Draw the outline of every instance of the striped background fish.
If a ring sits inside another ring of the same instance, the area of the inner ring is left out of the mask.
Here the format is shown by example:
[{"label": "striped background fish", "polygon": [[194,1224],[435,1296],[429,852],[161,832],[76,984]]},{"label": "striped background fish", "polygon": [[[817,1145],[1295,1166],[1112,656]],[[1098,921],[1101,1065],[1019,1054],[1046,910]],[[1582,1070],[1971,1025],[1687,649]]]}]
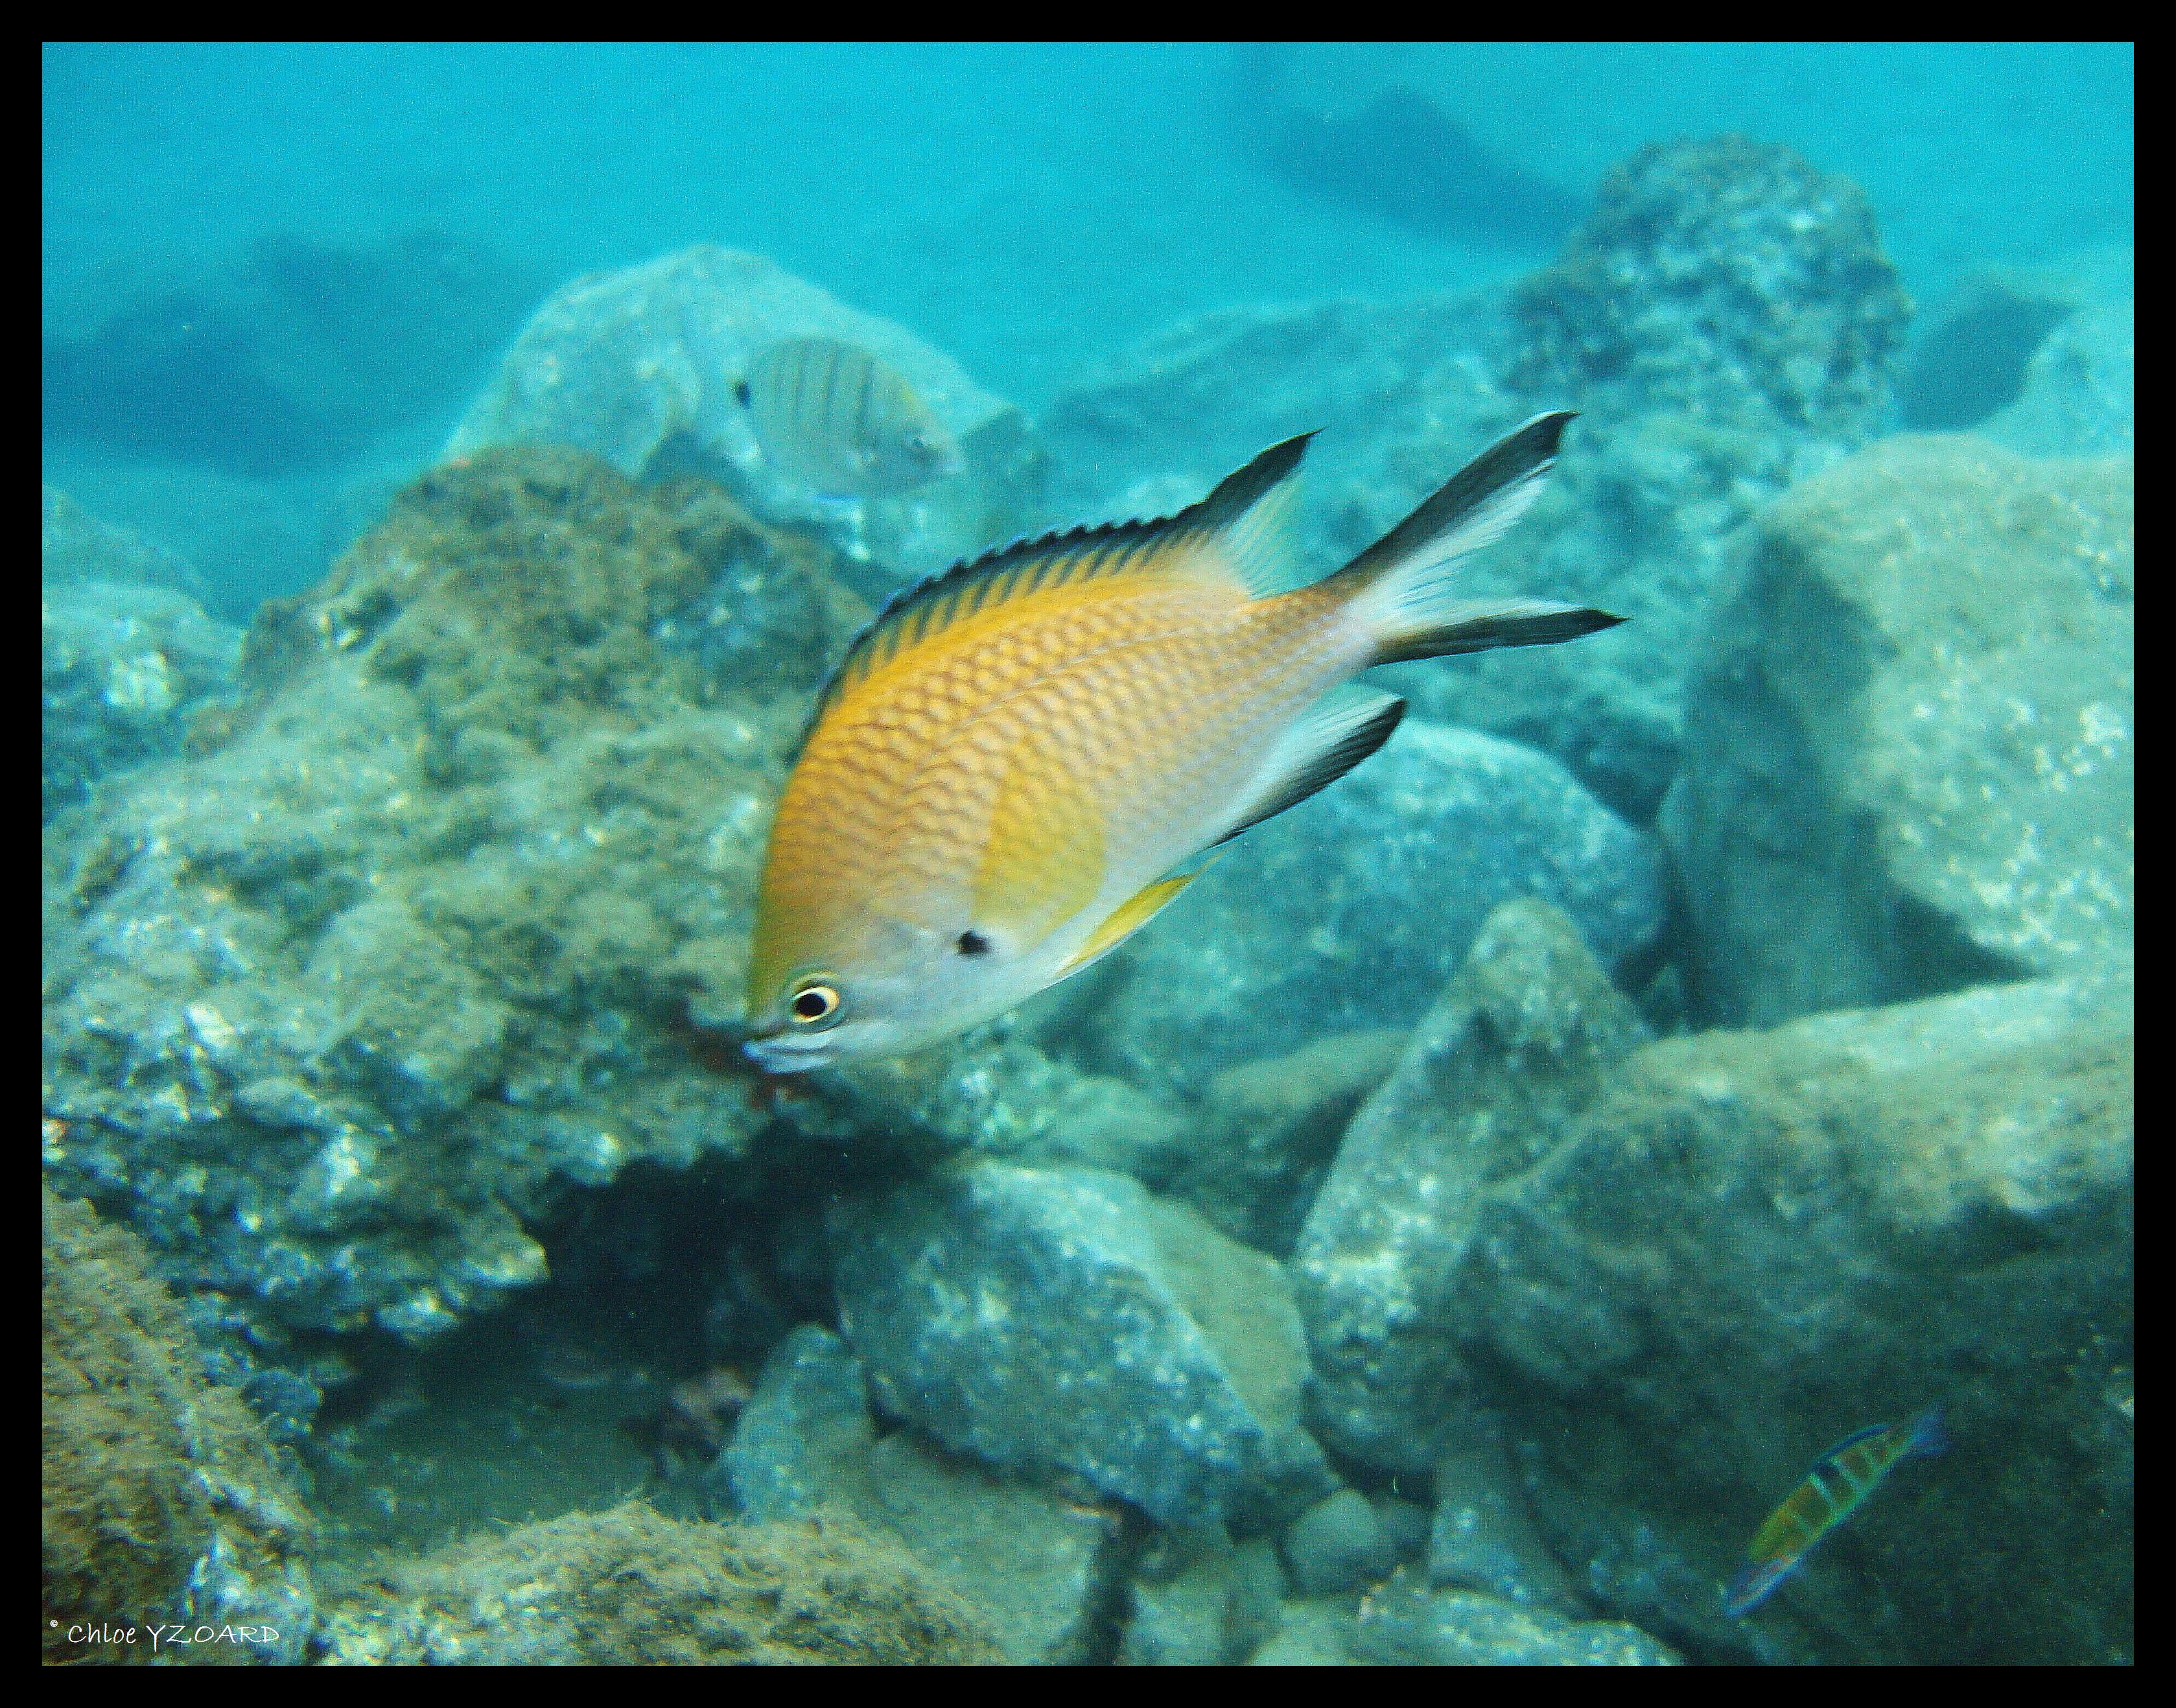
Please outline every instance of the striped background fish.
[{"label": "striped background fish", "polygon": [[1303,437],[1272,447],[1177,517],[1078,530],[1007,547],[903,593],[855,643],[827,686],[778,809],[761,880],[748,989],[749,1055],[773,1072],[915,1049],[986,1020],[1102,956],[1176,898],[1199,868],[1194,857],[1312,795],[1377,750],[1398,723],[1404,701],[1348,680],[1374,663],[1575,639],[1619,620],[1580,607],[1522,599],[1454,598],[1450,570],[1507,530],[1536,500],[1570,416],[1540,416],[1485,452],[1384,538],[1327,579],[1281,594]]},{"label": "striped background fish", "polygon": [[1814,1547],[1856,1509],[1898,1464],[1910,1457],[1941,1453],[1947,1444],[1938,1411],[1929,1410],[1898,1426],[1875,1425],[1851,1435],[1816,1461],[1807,1477],[1765,1521],[1749,1547],[1747,1559],[1725,1591],[1725,1611],[1733,1617],[1743,1616],[1768,1597],[1803,1561]]},{"label": "striped background fish", "polygon": [[959,470],[962,461],[956,444],[900,374],[856,345],[827,338],[804,338],[773,345],[761,352],[736,389],[766,458],[779,471],[823,494],[841,497],[892,495],[911,491]]}]

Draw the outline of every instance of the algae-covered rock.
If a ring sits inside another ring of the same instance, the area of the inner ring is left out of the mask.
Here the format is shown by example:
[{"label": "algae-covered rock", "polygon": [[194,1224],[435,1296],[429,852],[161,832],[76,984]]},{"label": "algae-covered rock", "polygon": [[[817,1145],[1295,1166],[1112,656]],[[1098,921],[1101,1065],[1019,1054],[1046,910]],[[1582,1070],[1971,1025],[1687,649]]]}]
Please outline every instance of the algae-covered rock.
[{"label": "algae-covered rock", "polygon": [[[2132,1021],[2126,981],[2043,981],[1797,1021],[1767,1033],[1711,1033],[1652,1043],[1618,1063],[1585,1116],[1537,1166],[1487,1191],[1441,1324],[1464,1341],[1482,1399],[1506,1418],[1540,1526],[1558,1558],[1582,1563],[1585,1591],[1626,1618],[1717,1651],[1853,1662],[2105,1662],[2130,1651],[2132,1611]],[[1933,1403],[1944,1407],[1956,1444],[1949,1455],[1903,1469],[1759,1613],[1726,1619],[1719,1593],[1758,1525],[1833,1439]]]},{"label": "algae-covered rock", "polygon": [[1069,1474],[1170,1524],[1198,1524],[1226,1515],[1257,1520],[1302,1507],[1327,1484],[1321,1453],[1297,1422],[1305,1362],[1297,1318],[1279,1267],[1219,1234],[1189,1210],[1152,1199],[1133,1179],[1089,1169],[1029,1169],[987,1161],[951,1169],[838,1211],[833,1221],[843,1332],[867,1363],[878,1400],[956,1452],[1036,1478]]},{"label": "algae-covered rock", "polygon": [[460,1542],[422,1561],[385,1567],[379,1583],[339,1606],[326,1622],[324,1659],[343,1664],[794,1664],[940,1665],[991,1662],[1001,1658],[986,1617],[939,1584],[899,1544],[840,1514],[750,1526],[672,1521],[637,1501],[601,1514],[581,1514]]},{"label": "algae-covered rock", "polygon": [[1613,966],[1652,942],[1665,910],[1660,864],[1654,845],[1602,805],[1548,756],[1478,733],[1409,718],[1382,751],[1320,796],[1253,832],[1204,875],[1161,921],[1111,956],[1068,1040],[1088,1063],[1143,1085],[1197,1091],[1221,1069],[1285,1053],[1324,1036],[1411,1025],[1461,962],[1492,907],[1517,896],[1540,897],[1572,915],[1601,959]]},{"label": "algae-covered rock", "polygon": [[[47,1662],[297,1660],[318,1616],[307,1565],[311,1521],[261,1428],[236,1392],[206,1382],[181,1310],[150,1271],[144,1245],[124,1229],[101,1222],[87,1204],[64,1201],[46,1190],[43,1197],[42,1647]],[[177,1625],[189,1638],[153,1640],[152,1629]],[[103,1640],[116,1629],[134,1631],[133,1638]]]},{"label": "algae-covered rock", "polygon": [[[704,245],[619,271],[586,275],[561,288],[541,306],[453,433],[446,454],[462,457],[498,444],[564,444],[591,451],[630,477],[652,479],[695,471],[723,482],[759,514],[830,531],[853,552],[904,577],[930,573],[1039,520],[1042,454],[1021,411],[976,386],[955,362],[892,321],[851,307],[762,256]],[[836,340],[863,348],[902,375],[960,446],[966,464],[961,473],[900,497],[862,502],[847,516],[766,464],[737,389],[763,350],[786,340],[813,336]]]},{"label": "algae-covered rock", "polygon": [[688,1014],[737,1014],[763,830],[811,688],[865,612],[828,580],[821,548],[763,527],[707,483],[645,491],[574,452],[520,451],[488,454],[419,481],[314,594],[268,611],[249,635],[244,704],[197,736],[195,755],[116,781],[63,875],[46,965],[46,1107],[67,1124],[46,1153],[57,1180],[113,1199],[208,1313],[275,1359],[291,1331],[379,1325],[421,1341],[544,1276],[546,1256],[525,1227],[570,1186],[601,1184],[635,1158],[675,1164],[744,1146],[766,1118],[694,1049]]},{"label": "algae-covered rock", "polygon": [[2129,462],[2033,463],[1969,438],[1889,440],[1787,496],[1762,517],[1745,545],[1742,569],[1718,596],[1691,680],[1687,763],[1665,814],[1701,944],[1698,983],[1710,1012],[1731,1021],[1762,1023],[1825,1009],[1894,1001],[1990,979],[2073,972],[2128,954],[2133,917],[2133,474]]},{"label": "algae-covered rock", "polygon": [[1608,983],[1564,915],[1542,904],[1516,901],[1493,912],[1461,969],[1412,1035],[1397,1068],[1356,1114],[1303,1225],[1291,1267],[1314,1366],[1309,1416],[1329,1442],[1352,1458],[1392,1471],[1425,1475],[1436,1461],[1448,1432],[1462,1432],[1471,1390],[1460,1344],[1467,1327],[1450,1307],[1483,1192],[1543,1156],[1597,1089],[1608,1066],[1644,1041],[1645,1030],[1626,999]]}]

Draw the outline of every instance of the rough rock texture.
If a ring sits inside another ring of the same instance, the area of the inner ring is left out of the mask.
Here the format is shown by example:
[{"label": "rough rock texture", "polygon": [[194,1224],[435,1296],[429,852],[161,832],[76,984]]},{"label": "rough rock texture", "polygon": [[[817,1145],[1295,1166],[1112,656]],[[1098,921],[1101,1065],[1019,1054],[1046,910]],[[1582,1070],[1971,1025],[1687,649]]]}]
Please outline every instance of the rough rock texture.
[{"label": "rough rock texture", "polygon": [[240,632],[213,619],[186,593],[160,586],[97,580],[68,580],[46,588],[41,601],[41,809],[46,818],[84,798],[101,778],[180,751],[193,713],[207,700],[231,689],[241,651]]},{"label": "rough rock texture", "polygon": [[2133,476],[2130,463],[2029,462],[1972,438],[1906,438],[1885,442],[1789,494],[1763,516],[1745,544],[1742,569],[1718,596],[1691,678],[1687,764],[1664,814],[1699,933],[1698,995],[1717,1018],[1760,1024],[1820,1009],[1898,1000],[1984,980],[2070,971],[2128,953],[2133,919]]},{"label": "rough rock texture", "polygon": [[1295,1511],[1327,1488],[1322,1454],[1297,1422],[1305,1363],[1298,1320],[1278,1266],[1227,1239],[1184,1208],[1156,1201],[1133,1179],[1089,1169],[1029,1169],[986,1162],[945,1171],[869,1201],[841,1205],[832,1227],[843,1332],[867,1363],[878,1401],[955,1451],[1035,1478],[1070,1474],[1167,1523],[1200,1524],[1224,1516],[1259,1524]]},{"label": "rough rock texture", "polygon": [[[1488,1400],[1508,1418],[1542,1530],[1559,1558],[1583,1564],[1586,1591],[1624,1616],[1720,1651],[1747,1644],[1767,1657],[1872,1662],[2105,1662],[2128,1653],[2132,1636],[2132,1024],[2127,980],[1999,986],[1884,1009],[1820,1015],[1765,1033],[1713,1033],[1654,1043],[1620,1063],[1582,1122],[1538,1165],[1493,1187],[1478,1209],[1446,1320],[1459,1326]],[[1717,1592],[1760,1521],[1835,1438],[1932,1402],[1945,1406],[1956,1449],[1898,1477],[1756,1615],[1726,1620]]]},{"label": "rough rock texture", "polygon": [[[567,444],[592,452],[631,477],[647,479],[697,471],[725,484],[760,515],[829,530],[846,550],[903,577],[928,574],[1037,521],[1044,457],[1021,411],[978,388],[951,359],[893,322],[854,309],[759,255],[700,245],[637,267],[582,277],[553,293],[525,329],[493,381],[471,405],[446,447],[449,457],[510,443]],[[900,373],[960,445],[966,464],[961,474],[900,498],[868,500],[845,515],[767,466],[734,389],[763,348],[807,335],[835,338],[862,347]]]},{"label": "rough rock texture", "polygon": [[1568,918],[1542,904],[1515,901],[1492,913],[1458,975],[1416,1030],[1396,1069],[1357,1113],[1303,1227],[1291,1268],[1314,1366],[1308,1415],[1328,1444],[1363,1462],[1419,1477],[1432,1470],[1448,1440],[1463,1440],[1472,1391],[1460,1345],[1467,1328],[1450,1308],[1481,1197],[1493,1183],[1532,1164],[1559,1139],[1610,1065],[1646,1037],[1631,1005],[1602,976]]},{"label": "rough rock texture", "polygon": [[340,1606],[326,1623],[324,1659],[335,1664],[603,1665],[761,1664],[955,1665],[1001,1660],[987,1617],[939,1584],[899,1544],[840,1514],[750,1527],[675,1522],[633,1501],[605,1514],[580,1514],[459,1542],[425,1560],[389,1567],[379,1583]]},{"label": "rough rock texture", "polygon": [[1981,425],[1979,431],[1988,438],[2028,454],[2064,457],[2130,456],[2135,445],[2135,302],[2127,293],[2118,300],[2082,305],[2058,324],[2035,351],[2016,400]]},{"label": "rough rock texture", "polygon": [[1675,1652],[1633,1625],[1614,1622],[1579,1622],[1542,1608],[1528,1607],[1469,1591],[1431,1590],[1419,1575],[1404,1569],[1363,1602],[1350,1642],[1357,1658],[1378,1665],[1477,1666],[1577,1665],[1673,1665],[1680,1659]]},{"label": "rough rock texture", "polygon": [[522,1224],[569,1185],[600,1183],[635,1157],[676,1162],[745,1145],[764,1117],[690,1050],[688,1003],[736,1012],[759,841],[808,688],[861,614],[809,547],[756,525],[715,488],[693,482],[649,495],[575,453],[517,451],[424,478],[313,596],[267,612],[250,636],[246,703],[218,729],[198,726],[199,755],[116,783],[61,871],[46,966],[46,1107],[67,1126],[46,1152],[57,1181],[123,1205],[168,1272],[276,1363],[291,1331],[379,1325],[421,1340],[544,1274],[545,1255]]},{"label": "rough rock texture", "polygon": [[868,1408],[862,1363],[835,1335],[814,1325],[795,1329],[772,1354],[712,1478],[725,1482],[741,1515],[752,1521],[769,1521],[845,1508],[870,1526],[898,1535],[938,1580],[987,1611],[1004,1657],[1016,1663],[1074,1664],[1107,1658],[1124,1557],[1121,1526],[1114,1515],[1031,1486],[994,1477],[974,1465],[944,1456],[902,1431],[878,1440]]},{"label": "rough rock texture", "polygon": [[[297,1660],[303,1653],[318,1613],[307,1564],[311,1521],[261,1428],[236,1393],[204,1380],[188,1326],[172,1297],[150,1274],[144,1245],[123,1229],[102,1223],[88,1205],[46,1194],[43,1199],[42,1379],[42,1651],[47,1662]],[[177,1623],[224,1634],[248,1627],[250,1634],[155,1646],[149,1629]],[[99,1641],[86,1628],[135,1628],[134,1641]]]},{"label": "rough rock texture", "polygon": [[1372,1503],[1357,1491],[1344,1488],[1329,1496],[1297,1518],[1284,1534],[1283,1553],[1294,1587],[1302,1596],[1332,1595],[1364,1588],[1384,1578],[1397,1563],[1395,1546]]},{"label": "rough rock texture", "polygon": [[1198,1091],[1219,1069],[1287,1053],[1327,1036],[1410,1025],[1460,964],[1492,906],[1516,896],[1538,896],[1569,911],[1605,963],[1618,964],[1660,932],[1665,900],[1655,846],[1599,803],[1549,757],[1479,733],[1408,719],[1382,751],[1319,796],[1247,836],[1161,918],[1098,968],[1070,1042],[1087,1063],[1144,1085]]}]

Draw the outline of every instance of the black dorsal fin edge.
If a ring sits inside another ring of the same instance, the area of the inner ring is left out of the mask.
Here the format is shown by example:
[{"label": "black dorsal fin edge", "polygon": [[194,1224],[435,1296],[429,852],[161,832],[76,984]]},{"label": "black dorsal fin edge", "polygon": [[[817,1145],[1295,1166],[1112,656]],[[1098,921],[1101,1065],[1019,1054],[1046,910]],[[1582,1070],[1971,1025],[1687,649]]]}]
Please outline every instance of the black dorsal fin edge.
[{"label": "black dorsal fin edge", "polygon": [[[1274,444],[1218,484],[1205,498],[1170,515],[1151,519],[1096,523],[1027,535],[933,573],[891,594],[819,685],[802,743],[843,690],[907,646],[921,644],[965,613],[978,612],[988,601],[988,590],[1031,562],[1047,560],[1038,583],[1055,570],[1061,582],[1085,566],[1089,575],[1116,573],[1132,560],[1136,548],[1151,540],[1173,540],[1195,532],[1213,533],[1243,515],[1288,475],[1303,457],[1314,434],[1309,432]],[[939,623],[935,607],[956,593],[960,594]],[[917,625],[910,639],[905,632],[910,621]],[[982,584],[971,597],[965,590]]]}]

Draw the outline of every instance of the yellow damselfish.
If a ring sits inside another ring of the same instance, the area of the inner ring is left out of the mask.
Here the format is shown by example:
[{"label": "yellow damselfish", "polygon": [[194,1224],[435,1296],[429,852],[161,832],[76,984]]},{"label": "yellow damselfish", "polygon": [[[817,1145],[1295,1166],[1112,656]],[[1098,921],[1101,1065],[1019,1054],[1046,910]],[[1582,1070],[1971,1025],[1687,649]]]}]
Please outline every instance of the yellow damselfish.
[{"label": "yellow damselfish", "polygon": [[935,577],[896,598],[857,640],[826,686],[779,808],[761,879],[748,988],[747,1053],[773,1073],[917,1049],[993,1017],[1104,955],[1180,894],[1207,849],[1310,796],[1376,751],[1403,715],[1404,701],[1349,680],[1374,664],[1577,638],[1620,620],[1582,607],[1530,600],[1454,598],[1450,574],[1459,560],[1500,536],[1537,498],[1570,414],[1539,416],[1484,452],[1389,534],[1326,579],[1281,593],[1305,436],[1273,446],[1178,516],[1076,530],[1010,546]]}]

